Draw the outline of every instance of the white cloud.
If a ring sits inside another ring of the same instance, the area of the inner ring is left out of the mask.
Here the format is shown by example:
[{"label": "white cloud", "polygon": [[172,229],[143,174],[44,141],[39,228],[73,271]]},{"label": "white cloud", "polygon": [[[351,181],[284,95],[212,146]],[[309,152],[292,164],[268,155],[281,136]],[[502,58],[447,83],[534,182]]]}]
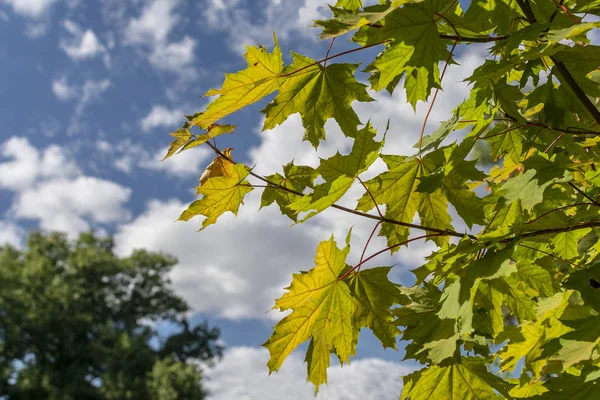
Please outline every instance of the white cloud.
[{"label": "white cloud", "polygon": [[90,29],[85,30],[72,21],[66,20],[63,25],[66,31],[70,33],[71,37],[67,39],[62,39],[59,46],[70,58],[76,61],[92,58],[98,55],[103,55],[104,63],[108,68],[110,65],[110,57],[106,48],[99,40],[94,32]]},{"label": "white cloud", "polygon": [[131,194],[131,190],[111,181],[83,175],[80,169],[67,153],[58,146],[53,145],[40,150],[31,145],[28,138],[12,137],[0,146],[2,158],[0,162],[0,188],[9,190],[14,194],[9,212],[13,217],[37,220],[43,229],[64,231],[73,236],[84,230],[88,230],[92,224],[107,224],[129,220],[129,213],[124,207]]},{"label": "white cloud", "polygon": [[[269,376],[265,365],[269,357],[266,349],[246,347],[232,347],[225,352],[224,359],[213,368],[204,370],[206,379],[203,383],[211,393],[211,398],[215,400],[227,399],[246,400],[256,399],[267,400],[314,400],[314,385],[306,382],[306,365],[303,361],[303,355],[294,351],[285,361],[280,371]],[[375,400],[398,399],[402,388],[402,377],[414,370],[410,367],[402,364],[372,358],[355,360],[341,368],[337,362],[328,369],[328,384],[321,386],[315,399],[332,400]]]},{"label": "white cloud", "polygon": [[13,223],[8,222],[0,221],[0,246],[7,244],[17,247],[20,247],[23,235],[22,229]]},{"label": "white cloud", "polygon": [[87,80],[80,84],[70,84],[65,76],[63,76],[52,81],[52,91],[59,100],[64,100],[77,99],[77,103],[75,109],[75,117],[79,118],[87,107],[95,101],[99,99],[104,92],[112,85],[109,79],[97,80]]},{"label": "white cloud", "polygon": [[17,137],[13,137],[4,142],[0,147],[0,155],[3,157],[0,160],[0,187],[14,191],[21,191],[32,187],[35,182],[40,179],[68,177],[74,176],[80,173],[79,169],[73,161],[69,160],[67,155],[57,146],[51,146],[41,151],[31,145],[27,138]]},{"label": "white cloud", "polygon": [[153,67],[159,70],[175,72],[187,79],[194,79],[197,74],[192,66],[196,44],[195,40],[188,36],[184,36],[180,41],[171,41],[168,36],[180,19],[175,10],[179,4],[179,0],[152,0],[142,11],[140,17],[129,20],[124,33],[124,44],[134,45],[149,49],[148,58]]},{"label": "white cloud", "polygon": [[1,0],[6,4],[10,5],[15,13],[28,17],[33,18],[38,18],[44,15],[51,7],[57,0]]},{"label": "white cloud", "polygon": [[19,194],[12,207],[17,217],[38,220],[42,229],[62,231],[73,234],[89,229],[90,222],[103,224],[123,221],[129,219],[129,212],[122,206],[128,201],[132,190],[113,182],[93,177],[79,176],[73,179],[55,179],[39,183],[33,188]]},{"label": "white cloud", "polygon": [[[202,7],[208,27],[212,30],[225,32],[229,37],[230,46],[237,52],[243,52],[246,44],[253,45],[260,43],[266,45],[272,41],[272,32],[276,33],[279,38],[284,39],[299,36],[304,39],[316,39],[317,30],[308,29],[314,19],[323,19],[330,14],[327,4],[334,4],[336,0],[264,0],[260,1],[238,0],[207,0]],[[250,6],[261,13],[258,18],[250,12]],[[257,7],[255,3],[260,3]]]},{"label": "white cloud", "polygon": [[61,77],[61,78],[53,80],[52,85],[52,90],[56,97],[60,100],[67,100],[76,97],[77,93],[77,87],[68,84],[66,77]]},{"label": "white cloud", "polygon": [[160,105],[154,105],[151,110],[139,123],[144,131],[148,131],[157,127],[163,127],[174,128],[182,124],[185,120],[183,111],[177,108],[173,109],[168,109],[167,107]]},{"label": "white cloud", "polygon": [[146,157],[140,161],[139,166],[147,169],[164,171],[174,176],[181,177],[200,176],[204,167],[208,162],[208,158],[215,153],[204,147],[190,149],[183,152],[174,157],[171,157],[163,161],[163,159],[166,153],[166,149],[161,149],[155,153],[152,157]]},{"label": "white cloud", "polygon": [[175,7],[179,4],[179,0],[154,0],[144,8],[139,18],[135,18],[131,19],[126,29],[125,36],[126,43],[137,43],[158,42],[166,40],[169,33],[179,19],[173,12]]},{"label": "white cloud", "polygon": [[76,114],[81,115],[85,108],[95,101],[110,87],[111,83],[107,78],[106,79],[97,81],[93,80],[86,80],[83,84],[81,90],[81,96],[76,107]]}]

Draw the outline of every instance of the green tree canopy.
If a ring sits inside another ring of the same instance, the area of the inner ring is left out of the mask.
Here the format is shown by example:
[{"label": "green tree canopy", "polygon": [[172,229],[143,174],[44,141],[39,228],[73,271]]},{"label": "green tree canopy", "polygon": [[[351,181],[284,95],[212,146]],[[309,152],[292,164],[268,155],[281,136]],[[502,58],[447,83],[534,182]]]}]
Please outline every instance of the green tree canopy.
[{"label": "green tree canopy", "polygon": [[[216,344],[220,331],[203,324],[191,328],[185,317],[189,306],[171,290],[167,274],[176,263],[173,257],[137,249],[129,258],[119,258],[114,253],[112,239],[95,236],[91,233],[81,234],[76,243],[70,243],[64,234],[31,233],[23,250],[9,246],[0,247],[0,396],[12,400],[49,399],[53,400],[122,399],[163,400],[204,399],[206,394],[201,385],[201,370],[198,363],[210,363],[221,355],[222,348]],[[166,321],[177,326],[177,332],[165,338],[158,335],[155,323]]]},{"label": "green tree canopy", "polygon": [[[245,55],[248,67],[227,75],[222,87],[206,94],[217,95],[203,112],[196,113],[176,134],[167,157],[194,147],[198,143],[212,147],[221,157],[214,129],[227,123],[227,116],[274,93],[273,99],[263,109],[265,130],[273,128],[298,112],[308,140],[318,152],[328,119],[333,119],[353,145],[349,154],[337,154],[314,165],[297,165],[292,162],[264,177],[239,164],[233,173],[210,179],[196,191],[200,197],[180,216],[183,221],[202,214],[206,227],[228,211],[236,213],[249,191],[261,189],[263,207],[276,203],[283,214],[299,224],[329,208],[373,221],[373,231],[360,250],[326,237],[317,248],[314,265],[293,276],[285,294],[274,305],[287,313],[264,345],[270,351],[269,371],[277,371],[297,345],[309,341],[306,357],[308,379],[317,386],[326,382],[331,353],[344,365],[355,355],[361,329],[371,329],[385,347],[395,348],[397,339],[407,340],[406,358],[418,361],[424,368],[405,377],[401,399],[420,400],[520,398],[551,399],[600,399],[600,187],[600,47],[587,36],[600,27],[599,0],[381,0],[377,5],[365,6],[361,0],[339,0],[331,9],[332,18],[314,22],[330,46],[320,61],[292,52],[292,63],[285,65],[276,37],[272,52],[261,46],[249,46]],[[412,153],[389,154],[383,139],[405,134],[406,126],[388,126],[384,135],[368,122],[360,120],[352,105],[373,101],[372,93],[402,91],[413,108],[420,102],[430,103]],[[487,53],[467,81],[471,94],[428,136],[425,129],[448,65],[455,63],[455,54],[473,43],[485,44]],[[370,259],[389,266],[391,254],[416,241],[432,241],[438,248],[413,272],[417,284],[408,288],[388,280],[389,267],[362,268]],[[387,169],[367,181],[360,178],[379,158]],[[339,205],[352,188],[363,190],[353,207]],[[387,248],[369,251],[369,243],[376,232],[387,240]],[[353,48],[336,53],[334,39],[348,37]],[[349,54],[364,56],[362,66],[339,61]],[[357,71],[369,74],[364,83],[357,79]],[[377,56],[364,49],[379,49]]]}]

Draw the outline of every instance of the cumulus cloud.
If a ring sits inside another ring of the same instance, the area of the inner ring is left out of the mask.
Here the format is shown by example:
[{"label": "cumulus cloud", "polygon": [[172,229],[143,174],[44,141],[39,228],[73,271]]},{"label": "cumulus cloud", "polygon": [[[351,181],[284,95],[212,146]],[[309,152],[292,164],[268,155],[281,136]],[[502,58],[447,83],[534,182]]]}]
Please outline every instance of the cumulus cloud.
[{"label": "cumulus cloud", "polygon": [[145,157],[140,161],[139,166],[148,169],[166,172],[171,175],[181,177],[200,176],[203,170],[202,166],[207,164],[210,156],[215,154],[205,147],[201,147],[188,150],[181,153],[174,157],[163,160],[166,153],[166,149],[161,149],[149,157]]},{"label": "cumulus cloud", "polygon": [[13,204],[13,209],[17,218],[33,219],[38,220],[42,229],[63,231],[70,233],[77,233],[89,229],[92,223],[106,224],[129,219],[129,212],[122,206],[128,201],[132,190],[113,182],[93,177],[79,176],[73,179],[57,179],[41,182],[31,189],[19,194]]},{"label": "cumulus cloud", "polygon": [[44,15],[51,7],[57,0],[1,0],[6,4],[12,7],[13,11],[17,14],[27,17],[34,18],[38,18]]},{"label": "cumulus cloud", "polygon": [[243,52],[246,44],[254,45],[258,43],[266,44],[272,41],[272,32],[276,32],[277,36],[283,39],[290,37],[290,35],[299,36],[305,39],[315,36],[316,32],[306,28],[312,24],[312,20],[325,17],[328,11],[327,4],[334,4],[336,0],[306,0],[302,1],[292,0],[262,0],[256,10],[261,10],[258,18],[250,13],[250,4],[254,5],[255,1],[239,0],[207,0],[202,9],[209,29],[219,31],[223,31],[228,35],[230,46],[237,52]]},{"label": "cumulus cloud", "polygon": [[12,137],[0,145],[0,187],[14,191],[21,191],[32,187],[37,180],[44,179],[72,177],[80,174],[80,169],[58,146],[52,145],[41,151],[31,145],[27,138],[19,137]]},{"label": "cumulus cloud", "polygon": [[99,55],[103,55],[103,59],[106,66],[110,67],[110,56],[105,46],[100,41],[94,32],[90,29],[85,30],[72,21],[66,20],[63,24],[64,29],[70,34],[70,38],[65,38],[61,40],[59,46],[70,58],[76,61],[93,58]]},{"label": "cumulus cloud", "polygon": [[0,246],[8,244],[16,247],[20,247],[23,235],[22,229],[15,224],[10,222],[0,221]]},{"label": "cumulus cloud", "polygon": [[175,72],[190,80],[196,77],[196,72],[192,66],[196,41],[189,36],[185,36],[179,40],[170,40],[169,37],[172,30],[180,19],[175,10],[179,4],[179,0],[152,0],[142,11],[139,17],[130,19],[125,29],[124,43],[133,46],[140,46],[148,50],[148,61],[158,70]]},{"label": "cumulus cloud", "polygon": [[106,224],[123,221],[129,219],[129,213],[124,206],[131,194],[131,190],[114,182],[94,177],[85,176],[72,158],[59,147],[54,145],[41,149],[34,147],[27,138],[12,137],[0,146],[0,188],[13,192],[13,198],[9,212],[11,216],[17,219],[32,219],[38,221],[42,229],[64,231],[73,236],[98,224]]},{"label": "cumulus cloud", "polygon": [[185,120],[183,111],[177,108],[171,109],[161,105],[154,105],[149,113],[144,118],[140,120],[140,125],[144,131],[149,131],[157,127],[161,127],[174,128],[182,124]]},{"label": "cumulus cloud", "polygon": [[[205,371],[206,379],[204,383],[211,393],[211,398],[215,400],[228,399],[249,400],[253,399],[270,400],[288,399],[293,400],[315,400],[313,385],[306,382],[306,365],[303,361],[303,355],[294,351],[286,360],[280,371],[269,376],[265,366],[269,357],[268,350],[248,347],[233,347],[225,352],[224,359],[214,367]],[[342,400],[375,400],[398,399],[403,386],[401,377],[413,371],[411,367],[402,364],[376,359],[360,359],[342,367],[333,362],[328,371],[328,384],[321,386],[315,399]]]}]

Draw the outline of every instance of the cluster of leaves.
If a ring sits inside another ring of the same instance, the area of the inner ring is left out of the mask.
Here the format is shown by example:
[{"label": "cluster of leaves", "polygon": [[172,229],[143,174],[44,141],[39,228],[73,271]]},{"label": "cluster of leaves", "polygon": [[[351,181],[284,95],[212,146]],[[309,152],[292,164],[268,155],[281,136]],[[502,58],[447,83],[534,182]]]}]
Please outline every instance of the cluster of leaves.
[{"label": "cluster of leaves", "polygon": [[[63,234],[30,233],[25,249],[19,250],[9,246],[0,248],[0,398],[10,400],[43,399],[56,400],[137,399],[160,400],[185,399],[200,400],[208,395],[201,384],[202,373],[197,362],[211,363],[223,351],[217,343],[219,331],[204,324],[191,327],[185,318],[189,308],[186,303],[172,292],[167,275],[175,263],[174,258],[141,250],[124,259],[114,255],[112,239],[96,237],[92,234],[82,234],[76,243],[71,244]],[[157,329],[149,321],[169,321],[175,333],[160,338]]]},{"label": "cluster of leaves", "polygon": [[[333,18],[316,22],[325,40],[348,34],[358,47],[317,61],[293,52],[293,63],[285,66],[276,37],[272,53],[261,47],[247,47],[247,69],[226,76],[222,87],[206,94],[219,96],[204,111],[189,118],[188,125],[210,130],[226,116],[277,91],[275,98],[261,111],[265,114],[264,129],[270,129],[299,112],[307,139],[316,149],[325,136],[324,123],[333,117],[345,136],[355,139],[351,152],[322,159],[318,168],[290,163],[280,172],[263,178],[239,163],[233,174],[213,178],[197,189],[202,198],[182,215],[183,220],[202,213],[211,224],[225,211],[236,212],[251,185],[244,179],[251,177],[266,182],[261,205],[275,204],[293,221],[304,221],[330,207],[372,219],[390,246],[353,266],[346,263],[350,245],[340,249],[332,238],[319,245],[313,269],[294,275],[286,294],[276,301],[275,308],[291,312],[275,326],[273,334],[265,344],[272,355],[267,367],[274,372],[300,343],[310,340],[306,356],[308,379],[317,386],[326,382],[326,372],[332,352],[343,365],[354,355],[361,328],[371,329],[385,347],[395,348],[398,339],[410,341],[405,356],[426,366],[405,378],[401,399],[493,398],[588,399],[600,394],[600,205],[600,110],[600,48],[590,43],[586,34],[599,27],[600,7],[598,0],[472,0],[465,10],[454,0],[388,0],[363,8],[361,0],[340,0],[331,8]],[[432,108],[447,66],[459,48],[474,43],[486,43],[488,55],[468,79],[472,93],[432,135],[420,137],[413,156],[382,154],[383,145],[370,123],[362,126],[350,103],[373,101],[366,89],[355,77],[358,65],[326,62],[354,51],[378,46],[382,51],[365,67],[372,90],[404,90],[411,105],[428,100]],[[389,267],[359,269],[368,258],[397,251],[413,240],[431,240],[439,247],[414,271],[416,286],[404,287],[388,281]],[[378,157],[384,161],[388,170],[367,181],[354,210],[336,204]],[[472,233],[457,232],[448,208],[450,204]],[[192,139],[173,142],[169,155],[196,142]],[[462,139],[448,144],[447,136],[460,130]],[[491,168],[476,168],[477,161],[491,159]],[[420,231],[425,233],[409,240],[410,233]],[[411,224],[418,213],[420,225]]]}]

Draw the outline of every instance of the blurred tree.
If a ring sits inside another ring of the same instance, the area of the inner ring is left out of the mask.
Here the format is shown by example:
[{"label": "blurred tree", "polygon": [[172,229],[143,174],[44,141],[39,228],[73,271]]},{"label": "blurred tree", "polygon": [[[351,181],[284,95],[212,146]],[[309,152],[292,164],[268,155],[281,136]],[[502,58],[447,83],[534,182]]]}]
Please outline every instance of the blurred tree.
[{"label": "blurred tree", "polygon": [[[113,239],[96,237],[91,233],[82,234],[75,243],[70,243],[64,234],[53,233],[48,235],[31,233],[24,250],[19,250],[10,246],[0,247],[0,398],[11,400],[47,399],[52,400],[122,399],[151,400],[202,399],[207,396],[201,385],[201,363],[210,364],[221,355],[222,349],[217,343],[220,331],[205,324],[191,328],[185,318],[189,306],[171,290],[167,274],[177,262],[173,257],[141,250],[135,251],[129,258],[118,258],[114,253]],[[159,337],[154,322],[161,321],[175,324],[180,328],[168,338]]]}]

